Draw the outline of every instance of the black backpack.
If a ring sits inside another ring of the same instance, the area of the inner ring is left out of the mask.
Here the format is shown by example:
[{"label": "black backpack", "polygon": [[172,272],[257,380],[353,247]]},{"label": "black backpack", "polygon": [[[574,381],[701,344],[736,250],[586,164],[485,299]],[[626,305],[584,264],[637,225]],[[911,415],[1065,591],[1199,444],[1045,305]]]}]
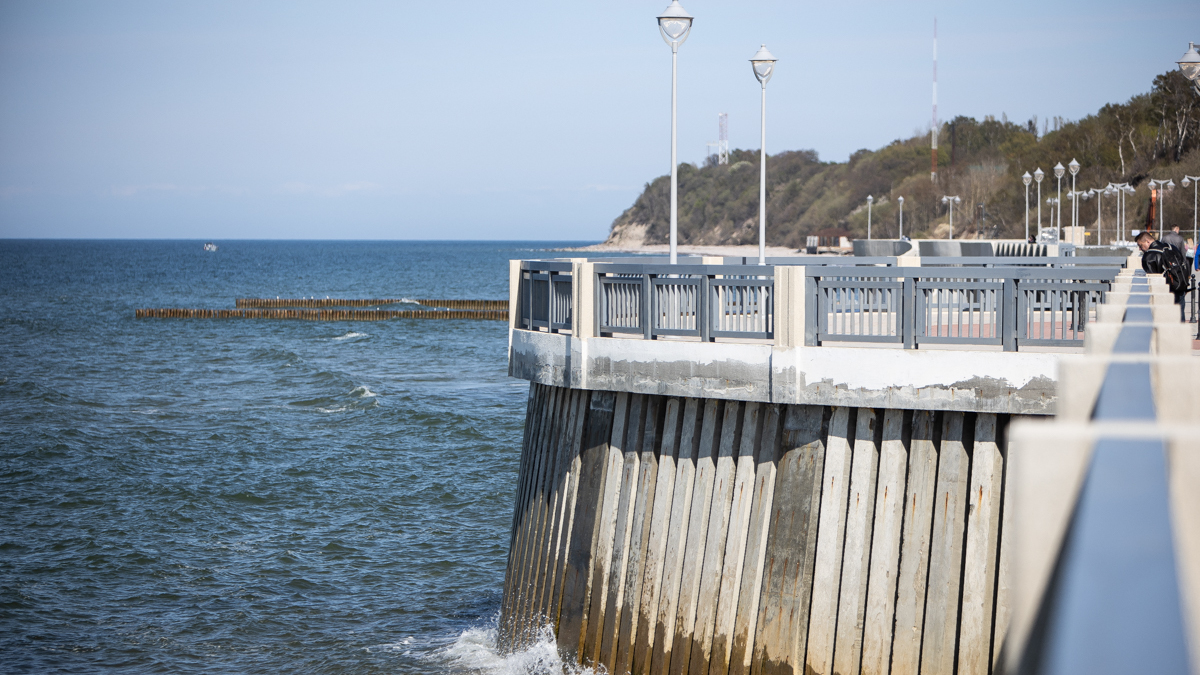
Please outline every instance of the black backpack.
[{"label": "black backpack", "polygon": [[1191,271],[1183,254],[1177,247],[1167,244],[1160,252],[1164,278],[1169,289],[1172,293],[1179,294],[1186,290],[1191,277]]}]

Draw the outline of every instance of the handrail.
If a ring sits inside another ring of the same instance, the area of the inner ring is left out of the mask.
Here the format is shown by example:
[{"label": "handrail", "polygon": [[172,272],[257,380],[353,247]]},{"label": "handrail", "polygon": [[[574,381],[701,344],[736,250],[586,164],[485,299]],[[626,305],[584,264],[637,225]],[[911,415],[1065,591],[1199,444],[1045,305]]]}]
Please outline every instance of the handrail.
[{"label": "handrail", "polygon": [[899,343],[910,349],[929,344],[999,345],[1006,351],[1017,351],[1023,346],[1083,346],[1083,330],[1119,271],[1115,268],[904,268],[838,270],[806,268],[805,346],[819,346],[825,342],[858,342]]},{"label": "handrail", "polygon": [[535,331],[543,329],[551,333],[571,330],[573,311],[573,286],[572,263],[559,261],[529,261],[521,261],[520,283],[515,327]]}]

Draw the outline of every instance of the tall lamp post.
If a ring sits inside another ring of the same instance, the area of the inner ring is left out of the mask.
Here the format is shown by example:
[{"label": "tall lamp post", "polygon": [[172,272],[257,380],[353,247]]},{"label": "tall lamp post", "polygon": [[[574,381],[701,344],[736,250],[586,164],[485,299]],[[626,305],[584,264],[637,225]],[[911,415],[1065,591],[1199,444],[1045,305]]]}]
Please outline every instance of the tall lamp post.
[{"label": "tall lamp post", "polygon": [[903,241],[903,212],[904,196],[898,197],[899,211],[899,231],[898,238]]},{"label": "tall lamp post", "polygon": [[[1079,204],[1080,199],[1082,198],[1086,199],[1086,192],[1073,190],[1069,191],[1067,196],[1071,203],[1072,207],[1073,220],[1077,221],[1075,227],[1077,227]],[[1099,242],[1099,233],[1097,236],[1097,242]]]},{"label": "tall lamp post", "polygon": [[1032,182],[1032,177],[1027,170],[1022,176],[1022,180],[1025,187],[1025,239],[1027,243],[1029,239],[1029,187]]},{"label": "tall lamp post", "polygon": [[1133,193],[1134,189],[1127,183],[1109,183],[1105,188],[1111,190],[1111,194],[1117,198],[1117,221],[1119,224],[1120,236],[1120,240],[1125,240],[1125,213],[1126,199],[1127,195]]},{"label": "tall lamp post", "polygon": [[949,224],[950,226],[949,239],[953,241],[953,221],[954,205],[962,203],[959,196],[943,196],[941,199],[941,203],[949,205],[949,218],[950,216]]},{"label": "tall lamp post", "polygon": [[[1065,173],[1065,168],[1059,161],[1053,169],[1057,182],[1057,192],[1056,203],[1058,207],[1057,229],[1058,233],[1057,238],[1060,243],[1063,239],[1062,235],[1061,210],[1061,180]],[[1052,227],[1054,224],[1052,219]]]},{"label": "tall lamp post", "polygon": [[1036,202],[1038,207],[1037,212],[1037,238],[1040,242],[1041,236],[1042,224],[1040,190],[1040,185],[1045,175],[1040,167],[1035,170],[1034,175],[1035,182],[1037,183],[1037,198]]},{"label": "tall lamp post", "polygon": [[684,10],[677,0],[673,0],[657,19],[662,37],[672,50],[671,111],[671,176],[670,199],[670,264],[677,264],[678,181],[677,144],[677,58],[679,46],[687,39],[694,18]]},{"label": "tall lamp post", "polygon": [[1157,189],[1159,194],[1158,202],[1159,218],[1159,229],[1160,235],[1163,231],[1163,219],[1165,208],[1165,192],[1171,191],[1176,187],[1172,179],[1162,180],[1151,179],[1147,182],[1152,190]]},{"label": "tall lamp post", "polygon": [[[1050,208],[1050,218],[1052,227],[1054,226],[1056,207],[1059,214],[1061,214],[1060,198],[1055,197],[1048,197],[1046,201],[1047,204]],[[1058,242],[1062,243],[1061,230],[1058,231]]]},{"label": "tall lamp post", "polygon": [[1188,187],[1190,183],[1194,183],[1194,212],[1193,235],[1193,245],[1200,247],[1200,239],[1197,238],[1198,231],[1197,226],[1197,216],[1199,203],[1197,198],[1200,193],[1200,177],[1194,176],[1186,175],[1181,182],[1184,188]]},{"label": "tall lamp post", "polygon": [[[1071,191],[1076,192],[1076,176],[1082,166],[1074,159],[1067,165],[1071,175]],[[1078,199],[1072,199],[1072,227],[1078,227]]]},{"label": "tall lamp post", "polygon": [[1193,87],[1197,94],[1200,95],[1200,52],[1198,52],[1194,43],[1189,42],[1189,48],[1177,63],[1183,75],[1193,83]]},{"label": "tall lamp post", "polygon": [[871,239],[871,212],[873,201],[873,196],[868,195],[867,199],[868,211],[868,219],[867,238],[869,242]]},{"label": "tall lamp post", "polygon": [[766,85],[772,76],[776,60],[766,48],[764,43],[750,61],[756,78],[760,82],[762,91],[761,107],[760,186],[759,233],[759,265],[765,265],[765,234],[766,212],[766,164],[765,135],[765,93]]}]

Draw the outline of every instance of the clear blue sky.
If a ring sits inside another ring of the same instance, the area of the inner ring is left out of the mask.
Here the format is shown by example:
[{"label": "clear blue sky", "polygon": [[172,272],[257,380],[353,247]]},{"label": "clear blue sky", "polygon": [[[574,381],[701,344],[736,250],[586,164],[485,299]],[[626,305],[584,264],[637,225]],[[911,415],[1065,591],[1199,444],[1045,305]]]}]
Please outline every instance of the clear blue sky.
[{"label": "clear blue sky", "polygon": [[[0,4],[0,237],[599,239],[651,178],[668,172],[670,53],[653,20],[668,0],[589,2],[163,2],[7,0]],[[792,2],[685,0],[696,24],[679,57],[680,161],[701,161],[705,142],[716,139],[716,113],[729,112],[732,147],[758,148],[759,91],[747,60],[764,42],[780,61],[768,91],[768,152],[812,147],[825,159],[843,160],[856,149],[878,147],[929,125],[933,17],[939,17],[939,116],[1081,117],[1147,89],[1200,35],[1200,2]]]}]

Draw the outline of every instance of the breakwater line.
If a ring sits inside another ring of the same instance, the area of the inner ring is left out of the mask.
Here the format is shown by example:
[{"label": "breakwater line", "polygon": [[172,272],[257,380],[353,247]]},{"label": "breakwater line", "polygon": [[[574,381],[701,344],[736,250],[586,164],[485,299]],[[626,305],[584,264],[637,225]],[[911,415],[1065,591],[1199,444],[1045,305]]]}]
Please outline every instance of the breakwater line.
[{"label": "breakwater line", "polygon": [[450,299],[385,299],[277,298],[236,298],[236,308],[314,308],[337,307],[369,307],[392,304],[414,304],[429,307],[435,307],[458,310],[508,311],[508,300]]},{"label": "breakwater line", "polygon": [[171,319],[284,319],[322,321],[377,321],[395,319],[463,319],[508,321],[508,312],[492,310],[440,310],[436,309],[420,310],[329,310],[299,309],[200,309],[178,308],[148,308],[135,310],[135,318],[142,319],[160,318]]}]

